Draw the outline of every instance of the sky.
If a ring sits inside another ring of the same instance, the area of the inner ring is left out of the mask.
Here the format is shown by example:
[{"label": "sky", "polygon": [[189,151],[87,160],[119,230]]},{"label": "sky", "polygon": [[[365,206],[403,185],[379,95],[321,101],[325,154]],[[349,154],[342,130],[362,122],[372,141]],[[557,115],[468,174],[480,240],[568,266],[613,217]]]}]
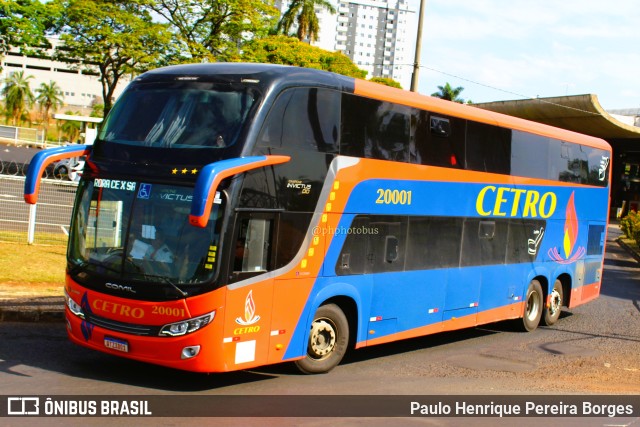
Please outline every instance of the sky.
[{"label": "sky", "polygon": [[[449,83],[454,87],[464,87],[461,97],[476,103],[529,98],[585,94],[595,94],[604,109],[640,108],[640,3],[636,0],[425,0],[425,9],[418,91],[427,95],[437,91],[437,86]],[[410,0],[410,4],[418,11],[420,0]]]}]

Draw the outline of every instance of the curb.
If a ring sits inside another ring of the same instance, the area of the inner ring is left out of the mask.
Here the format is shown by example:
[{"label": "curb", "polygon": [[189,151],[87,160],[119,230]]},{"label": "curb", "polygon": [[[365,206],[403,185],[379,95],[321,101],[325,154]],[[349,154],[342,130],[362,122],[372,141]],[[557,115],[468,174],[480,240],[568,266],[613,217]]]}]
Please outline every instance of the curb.
[{"label": "curb", "polygon": [[616,238],[616,242],[631,256],[637,261],[640,262],[640,254],[636,252],[636,250],[623,241],[623,236]]},{"label": "curb", "polygon": [[10,309],[6,309],[0,308],[0,322],[62,322],[64,319],[64,311],[60,310],[48,310],[42,311],[38,310],[34,311],[29,311]]},{"label": "curb", "polygon": [[3,300],[0,301],[0,322],[60,322],[64,321],[64,307],[65,305],[63,297],[37,297],[33,298],[22,298]]}]

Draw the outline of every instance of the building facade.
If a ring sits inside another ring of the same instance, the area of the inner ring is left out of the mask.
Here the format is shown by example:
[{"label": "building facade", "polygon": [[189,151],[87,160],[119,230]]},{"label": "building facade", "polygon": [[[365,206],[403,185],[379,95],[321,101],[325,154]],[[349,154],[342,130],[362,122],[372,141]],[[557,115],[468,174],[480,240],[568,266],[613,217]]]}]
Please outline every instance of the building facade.
[{"label": "building facade", "polygon": [[[43,83],[48,84],[52,81],[56,82],[62,93],[65,109],[89,109],[96,102],[102,104],[102,87],[98,72],[87,72],[80,69],[75,69],[74,65],[66,62],[55,61],[46,57],[40,57],[23,55],[18,49],[12,48],[2,59],[2,70],[0,74],[1,81],[14,72],[24,72],[25,77],[32,76],[29,82],[30,87],[33,92]],[[114,98],[118,97],[129,82],[129,78],[123,78],[119,84],[114,94]],[[53,55],[53,49],[61,43],[57,38],[48,38],[53,48],[46,53]]]},{"label": "building facade", "polygon": [[[404,89],[409,89],[412,75],[415,52],[415,36],[417,32],[417,13],[409,7],[407,0],[330,0],[336,10],[336,14],[332,14],[325,9],[315,9],[319,19],[320,32],[318,39],[313,45],[329,51],[340,51],[348,57],[360,68],[368,73],[367,78],[378,77],[390,78],[399,82]],[[283,14],[289,6],[290,0],[277,0],[276,5]]]}]

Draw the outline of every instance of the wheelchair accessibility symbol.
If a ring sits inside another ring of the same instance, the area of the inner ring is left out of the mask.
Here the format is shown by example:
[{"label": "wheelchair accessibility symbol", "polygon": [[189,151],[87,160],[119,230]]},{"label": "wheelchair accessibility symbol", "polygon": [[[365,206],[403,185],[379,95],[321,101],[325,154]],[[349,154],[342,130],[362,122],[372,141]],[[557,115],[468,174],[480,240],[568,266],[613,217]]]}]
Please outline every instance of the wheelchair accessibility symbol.
[{"label": "wheelchair accessibility symbol", "polygon": [[143,183],[140,186],[138,194],[137,198],[141,199],[149,199],[151,195],[151,191],[152,185]]}]

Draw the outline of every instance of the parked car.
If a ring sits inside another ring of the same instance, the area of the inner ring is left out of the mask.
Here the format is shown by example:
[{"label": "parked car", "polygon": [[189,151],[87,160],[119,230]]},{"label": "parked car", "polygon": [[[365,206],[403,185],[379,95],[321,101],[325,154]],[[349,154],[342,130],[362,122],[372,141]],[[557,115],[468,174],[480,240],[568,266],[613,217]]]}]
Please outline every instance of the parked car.
[{"label": "parked car", "polygon": [[58,179],[67,180],[75,182],[79,181],[84,167],[85,157],[85,156],[68,159],[64,159],[59,161],[54,164],[53,172],[53,176]]}]

